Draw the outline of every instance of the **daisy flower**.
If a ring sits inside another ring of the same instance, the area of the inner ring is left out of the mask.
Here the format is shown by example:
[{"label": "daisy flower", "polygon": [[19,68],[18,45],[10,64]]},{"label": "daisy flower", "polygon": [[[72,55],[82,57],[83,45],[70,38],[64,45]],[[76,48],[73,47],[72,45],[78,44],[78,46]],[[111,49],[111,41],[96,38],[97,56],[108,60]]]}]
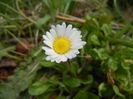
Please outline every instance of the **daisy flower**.
[{"label": "daisy flower", "polygon": [[71,59],[75,57],[76,57],[77,54],[79,54],[79,49],[81,49],[86,43],[86,42],[81,40],[81,38],[82,36],[80,31],[75,28],[72,28],[72,25],[65,26],[67,25],[64,23],[60,24],[62,25],[58,24],[56,26],[52,25],[50,31],[46,32],[45,36],[44,34],[43,37],[44,40],[43,41],[45,45],[45,46],[42,47],[45,52],[46,56],[46,60],[53,62],[54,62],[58,63],[68,61],[66,60]]}]

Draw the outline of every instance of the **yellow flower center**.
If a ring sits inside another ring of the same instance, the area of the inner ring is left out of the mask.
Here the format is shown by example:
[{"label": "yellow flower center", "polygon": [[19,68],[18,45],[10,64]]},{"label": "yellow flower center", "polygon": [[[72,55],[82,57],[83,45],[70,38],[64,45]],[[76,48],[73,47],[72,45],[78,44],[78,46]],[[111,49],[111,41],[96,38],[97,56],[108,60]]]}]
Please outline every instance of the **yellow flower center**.
[{"label": "yellow flower center", "polygon": [[70,45],[70,40],[67,38],[63,37],[59,37],[55,39],[53,43],[53,47],[56,53],[61,54],[63,54],[69,51],[70,49],[71,43]]}]

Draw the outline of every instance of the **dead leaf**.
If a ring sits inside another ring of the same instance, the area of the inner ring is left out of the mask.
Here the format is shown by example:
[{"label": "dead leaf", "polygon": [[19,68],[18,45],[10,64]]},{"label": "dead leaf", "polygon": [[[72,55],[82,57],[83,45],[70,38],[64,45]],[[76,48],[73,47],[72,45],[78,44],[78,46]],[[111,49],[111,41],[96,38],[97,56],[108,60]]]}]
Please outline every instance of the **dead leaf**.
[{"label": "dead leaf", "polygon": [[6,59],[2,59],[0,62],[0,68],[7,67],[16,67],[17,65],[16,61],[11,59],[5,58]]},{"label": "dead leaf", "polygon": [[113,85],[115,82],[113,76],[112,70],[110,68],[109,71],[107,73],[107,80],[108,84]]},{"label": "dead leaf", "polygon": [[20,43],[19,41],[16,46],[16,52],[23,54],[28,54],[28,53],[31,49],[32,47],[33,49],[34,45],[26,39],[22,39]]},{"label": "dead leaf", "polygon": [[0,69],[0,82],[7,80],[8,76],[12,75],[11,74],[7,69]]}]

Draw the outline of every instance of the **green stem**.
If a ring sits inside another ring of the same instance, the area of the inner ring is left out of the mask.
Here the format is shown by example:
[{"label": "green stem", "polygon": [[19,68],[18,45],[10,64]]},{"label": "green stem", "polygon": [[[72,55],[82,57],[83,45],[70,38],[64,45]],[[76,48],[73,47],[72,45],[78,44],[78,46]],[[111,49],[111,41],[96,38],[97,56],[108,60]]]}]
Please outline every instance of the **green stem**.
[{"label": "green stem", "polygon": [[111,39],[111,44],[119,45],[123,45],[128,47],[133,48],[133,43],[131,43],[131,42],[119,39]]}]

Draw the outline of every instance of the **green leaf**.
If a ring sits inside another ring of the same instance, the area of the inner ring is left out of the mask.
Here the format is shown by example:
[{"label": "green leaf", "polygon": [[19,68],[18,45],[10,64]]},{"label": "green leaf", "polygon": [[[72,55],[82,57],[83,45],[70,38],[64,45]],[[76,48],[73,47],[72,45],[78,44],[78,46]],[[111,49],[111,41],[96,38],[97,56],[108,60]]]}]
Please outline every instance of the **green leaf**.
[{"label": "green leaf", "polygon": [[80,86],[81,82],[78,78],[64,78],[63,81],[65,85],[71,88],[74,88]]},{"label": "green leaf", "polygon": [[51,17],[48,15],[44,16],[44,17],[37,20],[36,24],[38,28],[40,28],[44,25],[49,21]]},{"label": "green leaf", "polygon": [[91,99],[100,99],[98,96],[90,92],[88,92],[88,97]]},{"label": "green leaf", "polygon": [[49,0],[42,0],[47,7],[50,8]]},{"label": "green leaf", "polygon": [[17,98],[19,94],[15,91],[17,90],[14,90],[8,86],[4,84],[1,84],[0,87],[0,99],[16,99],[16,96]]},{"label": "green leaf", "polygon": [[[10,78],[9,76],[8,82],[4,83],[4,85],[2,86],[6,87],[1,89],[0,87],[0,99],[17,99],[20,93],[28,88],[31,84],[36,75],[36,73],[39,69],[40,68],[39,65],[40,61],[41,61],[43,56],[42,56],[39,52],[37,57],[33,57],[36,59],[34,60],[32,56],[32,60],[31,62],[27,61],[27,60],[31,59],[31,56],[27,57],[27,59],[20,63],[20,66],[15,70],[14,75],[13,74]],[[13,95],[7,95],[7,93],[11,94]]]},{"label": "green leaf", "polygon": [[45,5],[48,9],[47,9],[51,15],[52,18],[54,15],[54,18],[57,10],[58,9],[60,9],[62,5],[61,2],[61,0],[55,0],[57,1],[53,0],[42,0]]},{"label": "green leaf", "polygon": [[[69,11],[70,6],[73,0],[64,0],[64,5],[66,6],[64,7],[64,13],[67,13]],[[66,5],[65,4],[66,4]]]},{"label": "green leaf", "polygon": [[48,61],[44,60],[43,59],[40,63],[41,66],[46,67],[50,67],[48,68],[55,66],[55,63],[53,62]]},{"label": "green leaf", "polygon": [[106,24],[103,24],[103,26],[101,28],[103,31],[106,37],[107,36],[110,34],[111,34],[112,30],[111,26]]},{"label": "green leaf", "polygon": [[117,45],[122,45],[128,47],[133,48],[133,42],[129,41],[131,40],[119,39],[121,38],[115,39],[109,38],[112,45],[113,44],[119,46]]},{"label": "green leaf", "polygon": [[66,97],[64,96],[60,96],[56,97],[56,99],[66,99]]},{"label": "green leaf", "polygon": [[72,63],[72,65],[70,67],[71,72],[75,77],[78,71],[78,64],[76,63]]},{"label": "green leaf", "polygon": [[98,99],[100,98],[96,95],[90,92],[88,92],[84,90],[80,90],[73,99]]},{"label": "green leaf", "polygon": [[119,88],[115,85],[113,85],[113,89],[116,95],[121,96],[119,97],[125,98],[125,97],[121,92],[120,94]]},{"label": "green leaf", "polygon": [[80,90],[73,99],[88,99],[88,92],[83,90]]},{"label": "green leaf", "polygon": [[0,43],[0,58],[4,57],[8,57],[16,59],[18,59],[18,57],[14,56],[9,53],[10,51],[14,51],[15,50],[15,46],[8,47],[7,48],[4,44]]},{"label": "green leaf", "polygon": [[101,97],[110,97],[114,94],[113,93],[112,87],[111,87],[105,83],[101,83],[98,87],[98,95]]},{"label": "green leaf", "polygon": [[48,90],[50,86],[50,85],[46,83],[43,81],[40,81],[36,82],[33,84],[32,85],[29,89],[28,93],[29,91],[29,94],[34,95],[40,95],[48,91]]},{"label": "green leaf", "polygon": [[109,58],[108,63],[109,68],[111,68],[111,70],[116,71],[118,69],[118,65],[117,60],[116,60],[113,58]]},{"label": "green leaf", "polygon": [[128,83],[128,85],[124,86],[124,90],[132,94],[133,94],[133,82],[129,82],[131,83]]},{"label": "green leaf", "polygon": [[37,98],[35,99],[50,99],[50,96],[53,94],[51,93],[46,93],[42,94],[38,96],[36,96]]},{"label": "green leaf", "polygon": [[100,43],[98,38],[94,33],[93,36],[92,34],[90,38],[89,38],[91,42],[95,45],[100,45]]},{"label": "green leaf", "polygon": [[91,75],[89,75],[84,79],[82,81],[83,84],[88,84],[86,85],[91,84],[92,84],[94,79],[93,80],[93,76]]},{"label": "green leaf", "polygon": [[[11,9],[9,9],[9,7],[13,9],[14,7],[15,9],[15,3],[14,5],[15,0],[0,0],[0,12],[3,13],[8,13],[10,16],[11,12],[12,12],[13,15],[14,13],[15,12],[11,11]],[[8,7],[7,8],[7,6],[8,6]]]},{"label": "green leaf", "polygon": [[129,83],[128,72],[129,71],[124,70],[126,69],[120,68],[115,72],[115,74],[117,81],[118,81],[122,84],[127,85]]},{"label": "green leaf", "polygon": [[[104,60],[107,59],[109,56],[107,52],[106,49],[103,48],[97,49],[95,48],[93,50],[95,55],[97,56],[94,56],[96,58],[101,60]],[[92,56],[93,56],[93,55]]]},{"label": "green leaf", "polygon": [[126,70],[130,70],[130,66],[126,63],[125,62],[121,62],[121,66]]}]

